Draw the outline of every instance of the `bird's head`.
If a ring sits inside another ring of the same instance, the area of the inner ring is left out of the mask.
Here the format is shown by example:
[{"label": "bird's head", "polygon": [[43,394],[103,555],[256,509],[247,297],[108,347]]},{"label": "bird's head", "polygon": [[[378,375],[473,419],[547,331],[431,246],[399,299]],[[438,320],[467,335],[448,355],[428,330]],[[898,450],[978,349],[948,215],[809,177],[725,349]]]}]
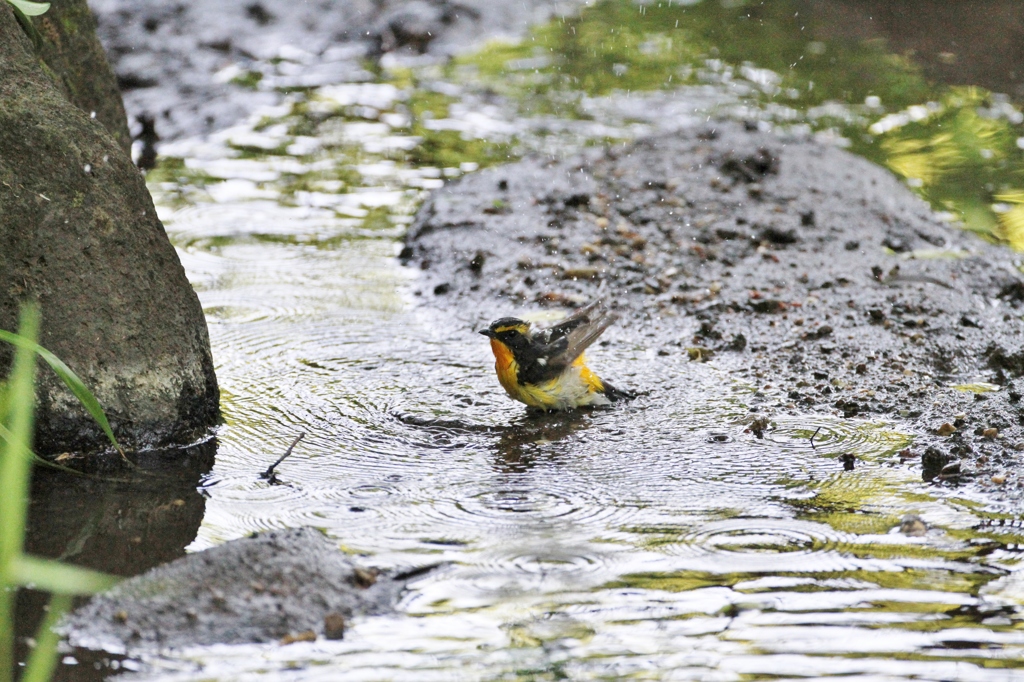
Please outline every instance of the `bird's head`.
[{"label": "bird's head", "polygon": [[489,327],[478,332],[496,342],[501,343],[514,353],[529,346],[531,340],[530,323],[524,321],[517,318],[507,317],[492,322]]}]

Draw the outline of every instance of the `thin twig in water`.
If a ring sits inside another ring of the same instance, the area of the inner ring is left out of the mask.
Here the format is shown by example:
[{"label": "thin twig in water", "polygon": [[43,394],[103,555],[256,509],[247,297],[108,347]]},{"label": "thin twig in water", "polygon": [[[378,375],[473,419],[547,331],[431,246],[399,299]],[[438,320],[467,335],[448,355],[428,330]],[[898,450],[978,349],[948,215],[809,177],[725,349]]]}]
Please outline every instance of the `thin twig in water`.
[{"label": "thin twig in water", "polygon": [[298,435],[280,458],[276,461],[264,472],[260,476],[261,479],[265,479],[272,483],[276,483],[277,481],[274,469],[290,455],[297,444],[302,440],[306,433],[303,432]]},{"label": "thin twig in water", "polygon": [[810,440],[810,444],[813,450],[817,448],[814,444],[814,440],[817,435],[818,434],[822,427],[820,425],[811,436],[809,440]]}]

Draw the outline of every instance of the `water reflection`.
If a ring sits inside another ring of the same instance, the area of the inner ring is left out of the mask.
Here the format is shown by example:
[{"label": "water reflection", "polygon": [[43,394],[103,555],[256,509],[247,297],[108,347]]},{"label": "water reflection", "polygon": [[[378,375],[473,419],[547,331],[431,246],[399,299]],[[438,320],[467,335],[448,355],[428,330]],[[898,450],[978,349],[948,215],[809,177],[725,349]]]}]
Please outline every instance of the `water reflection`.
[{"label": "water reflection", "polygon": [[494,447],[494,462],[495,470],[504,473],[523,473],[546,459],[544,446],[586,436],[586,432],[592,424],[592,412],[582,410],[577,412],[567,414],[526,412],[512,420],[498,432],[498,437]]},{"label": "water reflection", "polygon": [[883,40],[892,53],[906,56],[919,66],[930,80],[952,85],[974,85],[1020,98],[1024,95],[1024,52],[1021,48],[1020,37],[1024,31],[1024,8],[1013,0],[966,0],[955,4],[923,3],[918,0],[811,0],[802,3],[801,15],[806,17],[811,34],[815,39],[825,41],[836,39]]},{"label": "water reflection", "polygon": [[[146,451],[138,455],[139,469],[110,478],[99,474],[77,475],[40,467],[34,470],[24,549],[27,553],[121,576],[131,576],[183,556],[186,548],[195,538],[206,511],[206,496],[198,487],[202,478],[212,468],[217,450],[217,440],[212,438],[188,448]],[[118,669],[120,659],[77,650],[57,671],[56,680],[98,680]],[[21,590],[18,595],[16,619],[20,656],[25,657],[24,638],[34,636],[50,595],[30,590]]]}]

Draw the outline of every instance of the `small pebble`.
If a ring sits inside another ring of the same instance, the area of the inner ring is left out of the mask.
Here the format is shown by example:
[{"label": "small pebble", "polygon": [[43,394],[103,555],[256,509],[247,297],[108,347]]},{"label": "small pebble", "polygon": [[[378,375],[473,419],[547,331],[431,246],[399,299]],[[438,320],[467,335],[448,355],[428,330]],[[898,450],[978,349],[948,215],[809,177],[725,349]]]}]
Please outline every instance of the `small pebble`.
[{"label": "small pebble", "polygon": [[951,424],[945,421],[936,431],[936,433],[941,436],[948,436],[954,433],[957,429]]},{"label": "small pebble", "polygon": [[998,429],[994,428],[987,428],[982,431],[982,436],[987,439],[992,440],[998,437],[999,433]]},{"label": "small pebble", "polygon": [[1006,479],[1006,474],[993,474],[991,478],[992,483],[999,485],[1005,484]]},{"label": "small pebble", "polygon": [[918,516],[914,514],[906,514],[902,520],[900,526],[900,532],[911,537],[920,537],[926,535],[928,529],[926,523]]},{"label": "small pebble", "polygon": [[940,472],[940,476],[948,476],[946,477],[957,475],[961,472],[961,460],[955,460],[943,466]]},{"label": "small pebble", "polygon": [[292,644],[298,642],[311,642],[316,641],[317,637],[316,633],[312,630],[307,630],[299,633],[286,635],[278,643],[283,646]]},{"label": "small pebble", "polygon": [[339,640],[343,639],[346,625],[344,617],[340,614],[336,613],[330,613],[325,616],[324,621],[324,635],[327,640]]}]

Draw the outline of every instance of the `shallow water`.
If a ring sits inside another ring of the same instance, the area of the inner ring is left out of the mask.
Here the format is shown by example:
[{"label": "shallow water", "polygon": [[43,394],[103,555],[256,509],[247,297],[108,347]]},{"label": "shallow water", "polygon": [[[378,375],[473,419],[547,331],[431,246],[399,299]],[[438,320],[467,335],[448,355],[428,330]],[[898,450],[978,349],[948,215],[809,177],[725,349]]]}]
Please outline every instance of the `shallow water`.
[{"label": "shallow water", "polygon": [[[775,406],[770,397],[708,365],[643,347],[629,328],[613,328],[592,355],[592,366],[617,383],[649,392],[629,405],[574,415],[530,416],[500,392],[487,345],[475,332],[486,320],[455,317],[416,305],[416,273],[397,264],[397,229],[386,221],[375,226],[317,208],[221,197],[161,206],[161,214],[207,312],[226,413],[215,467],[203,482],[206,512],[192,551],[260,530],[305,525],[321,528],[343,548],[381,567],[438,566],[412,584],[396,617],[360,619],[341,642],[198,648],[147,660],[153,679],[674,679],[853,675],[882,679],[1024,679],[1024,619],[1016,609],[981,591],[1016,568],[1023,531],[1018,525],[986,525],[1005,515],[921,482],[919,471],[900,463],[898,454],[913,438],[899,426],[818,415],[777,416],[759,438],[751,429],[753,418]],[[300,432],[306,434],[271,486],[257,477]],[[899,533],[900,520],[917,513],[930,528],[919,538]],[[378,187],[396,202],[398,216],[413,195]],[[854,470],[845,470],[842,455],[855,455]]]},{"label": "shallow water", "polygon": [[[398,264],[399,239],[424,191],[477,167],[530,148],[556,152],[694,122],[726,107],[757,106],[719,66],[708,82],[631,98],[591,93],[560,110],[545,99],[532,119],[518,119],[517,107],[484,105],[491,96],[436,66],[393,66],[377,84],[347,84],[282,95],[282,104],[206,141],[186,140],[164,146],[165,163],[150,179],[160,213],[207,314],[225,416],[214,468],[201,483],[206,511],[190,552],[268,528],[315,526],[366,563],[386,567],[437,566],[412,584],[396,616],[357,619],[342,642],[198,648],[145,658],[146,679],[374,680],[719,679],[855,676],[861,679],[1024,680],[1024,590],[1016,574],[1024,535],[1018,512],[968,498],[959,490],[930,485],[898,455],[914,438],[902,425],[809,414],[782,414],[774,397],[684,353],[661,355],[626,326],[614,327],[591,353],[591,365],[605,377],[646,395],[610,410],[532,417],[500,392],[486,342],[473,331],[489,320],[440,312],[417,303],[417,272]],[[301,433],[306,434],[271,485],[258,476]],[[916,513],[928,528],[921,536],[900,532],[904,515]],[[467,77],[473,84],[494,53],[484,53]],[[675,333],[671,319],[644,323]],[[762,432],[753,420],[775,414]],[[489,318],[515,312],[495,307]]]}]

